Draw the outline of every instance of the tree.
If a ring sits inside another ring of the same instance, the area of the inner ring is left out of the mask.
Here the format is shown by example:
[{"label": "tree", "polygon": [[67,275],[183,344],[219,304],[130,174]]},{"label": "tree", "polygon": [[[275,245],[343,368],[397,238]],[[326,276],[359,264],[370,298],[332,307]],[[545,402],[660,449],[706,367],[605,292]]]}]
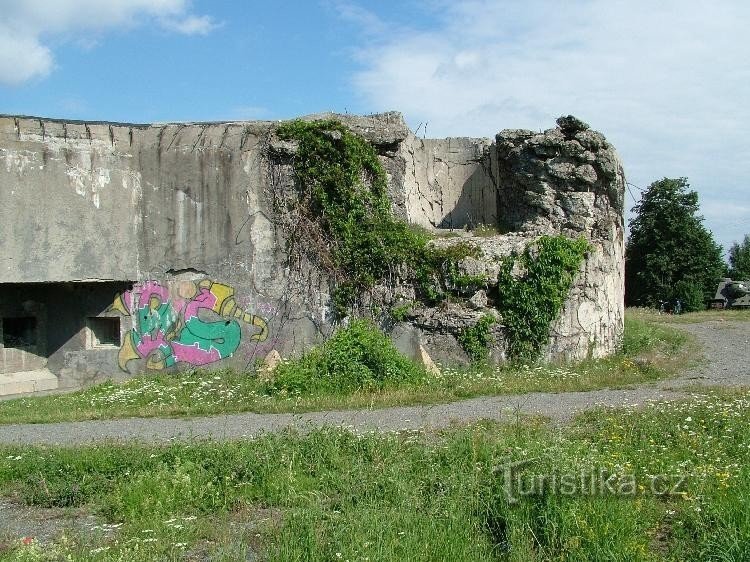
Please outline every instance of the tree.
[{"label": "tree", "polygon": [[750,280],[750,235],[745,235],[744,240],[740,243],[735,242],[730,248],[729,253],[730,270],[729,275],[733,280]]},{"label": "tree", "polygon": [[630,221],[630,235],[626,248],[626,303],[630,305],[658,307],[661,301],[673,301],[679,298],[685,305],[685,310],[702,308],[704,299],[710,299],[714,294],[717,282],[726,272],[726,265],[722,257],[722,250],[702,223],[703,217],[699,216],[698,194],[690,189],[686,178],[665,178],[651,184],[632,210],[636,214]]}]

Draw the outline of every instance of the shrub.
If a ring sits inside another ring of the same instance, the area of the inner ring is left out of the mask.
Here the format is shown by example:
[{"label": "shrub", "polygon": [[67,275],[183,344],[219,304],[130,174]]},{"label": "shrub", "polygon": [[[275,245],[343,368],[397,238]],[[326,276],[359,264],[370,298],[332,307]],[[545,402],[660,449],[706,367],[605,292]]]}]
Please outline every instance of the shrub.
[{"label": "shrub", "polygon": [[685,280],[681,280],[675,284],[674,289],[671,291],[670,300],[673,305],[679,299],[682,304],[682,312],[692,312],[704,310],[706,309],[703,290],[699,284]]},{"label": "shrub", "polygon": [[270,392],[286,391],[294,394],[339,393],[379,389],[417,382],[424,378],[425,372],[398,351],[388,337],[368,320],[354,320],[349,326],[340,329],[325,343],[312,349],[301,358],[280,364],[277,368],[276,375],[269,388]]}]

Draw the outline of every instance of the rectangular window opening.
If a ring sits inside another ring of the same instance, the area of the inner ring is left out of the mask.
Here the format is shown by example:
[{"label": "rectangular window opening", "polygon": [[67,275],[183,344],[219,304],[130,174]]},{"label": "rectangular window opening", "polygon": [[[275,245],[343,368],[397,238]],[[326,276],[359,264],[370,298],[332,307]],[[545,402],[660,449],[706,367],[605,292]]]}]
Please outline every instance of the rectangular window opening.
[{"label": "rectangular window opening", "polygon": [[120,327],[120,318],[116,317],[92,317],[87,320],[89,348],[118,347],[121,345]]},{"label": "rectangular window opening", "polygon": [[19,349],[34,348],[37,344],[37,321],[35,317],[8,317],[2,319],[2,338],[3,346],[7,348],[21,348]]}]

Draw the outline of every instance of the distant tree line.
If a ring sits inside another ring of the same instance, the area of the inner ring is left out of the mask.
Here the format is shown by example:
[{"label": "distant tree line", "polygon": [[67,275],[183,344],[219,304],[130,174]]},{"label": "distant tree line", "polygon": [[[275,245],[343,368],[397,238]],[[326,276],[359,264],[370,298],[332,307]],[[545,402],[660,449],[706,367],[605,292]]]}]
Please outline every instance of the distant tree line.
[{"label": "distant tree line", "polygon": [[743,242],[733,244],[729,251],[730,268],[724,260],[721,246],[716,243],[712,234],[703,224],[703,217],[699,215],[698,193],[690,189],[686,178],[664,178],[653,183],[646,189],[640,200],[632,209],[635,215],[629,222],[630,234],[626,247],[626,306],[645,306],[658,308],[664,303],[671,307],[679,300],[683,311],[702,310],[715,293],[719,280],[728,275],[735,279],[750,279],[750,236],[745,236]]},{"label": "distant tree line", "polygon": [[730,248],[729,255],[730,268],[729,273],[730,277],[735,280],[750,280],[750,235],[745,235],[743,241],[740,243],[735,242]]}]

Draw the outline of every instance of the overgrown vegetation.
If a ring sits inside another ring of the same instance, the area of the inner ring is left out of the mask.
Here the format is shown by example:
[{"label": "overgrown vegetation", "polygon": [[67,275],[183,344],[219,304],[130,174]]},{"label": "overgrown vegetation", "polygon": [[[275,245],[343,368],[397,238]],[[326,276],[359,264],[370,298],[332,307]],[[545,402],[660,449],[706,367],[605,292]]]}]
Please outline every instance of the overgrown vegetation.
[{"label": "overgrown vegetation", "polygon": [[496,322],[496,318],[488,314],[481,317],[474,326],[469,327],[459,334],[458,340],[464,350],[473,362],[481,362],[487,360],[488,349],[493,340],[491,332],[492,327]]},{"label": "overgrown vegetation", "polygon": [[[508,339],[508,354],[511,359],[525,361],[536,359],[549,340],[549,326],[558,316],[571,288],[574,278],[590,246],[585,239],[572,240],[562,236],[542,236],[535,244],[528,246],[520,256],[512,256],[504,261],[499,275],[497,306],[502,315]],[[520,267],[524,272],[519,276],[514,273],[514,269]]]},{"label": "overgrown vegetation", "polygon": [[335,283],[334,304],[339,314],[344,316],[354,303],[357,293],[369,290],[377,281],[422,250],[428,239],[392,216],[385,173],[372,146],[338,121],[331,120],[311,122],[296,120],[281,125],[277,132],[280,138],[298,142],[294,165],[295,182],[299,191],[297,209],[306,225],[299,232],[301,240],[292,239],[292,243],[313,245],[312,251],[319,254],[319,260]]},{"label": "overgrown vegetation", "polygon": [[281,392],[297,395],[324,394],[334,395],[365,391],[376,391],[421,382],[427,374],[398,351],[389,338],[376,327],[366,320],[355,320],[347,327],[339,330],[323,344],[313,348],[297,360],[282,362],[276,369],[269,391],[275,394]]},{"label": "overgrown vegetation", "polygon": [[[314,430],[305,436],[285,432],[240,442],[118,446],[111,444],[73,448],[0,446],[0,490],[31,506],[75,505],[104,519],[95,529],[70,530],[50,544],[10,537],[2,546],[5,560],[157,561],[177,559],[358,560],[446,560],[528,562],[750,560],[750,443],[746,429],[750,421],[750,394],[742,392],[699,395],[684,403],[647,405],[644,410],[592,411],[567,428],[549,428],[533,420],[520,419],[508,426],[486,422],[436,433],[356,434],[341,430]],[[521,460],[512,474],[503,468]],[[601,486],[600,474],[613,486]],[[564,474],[572,479],[559,486]]]},{"label": "overgrown vegetation", "polygon": [[390,315],[392,319],[396,322],[401,322],[405,320],[413,307],[414,303],[409,301],[407,302],[401,303],[393,307],[390,311]]},{"label": "overgrown vegetation", "polygon": [[[147,417],[194,416],[247,412],[267,413],[380,407],[411,404],[448,402],[458,399],[484,395],[577,391],[622,387],[669,377],[692,358],[685,333],[667,326],[652,326],[656,320],[688,319],[693,315],[667,316],[636,314],[629,311],[627,315],[623,352],[610,358],[584,361],[573,365],[478,365],[460,369],[442,368],[440,374],[414,374],[414,367],[393,356],[378,333],[372,334],[355,323],[356,332],[340,331],[336,337],[336,351],[311,350],[309,354],[319,362],[315,367],[326,370],[338,359],[348,364],[345,371],[352,374],[341,381],[349,390],[332,385],[334,377],[323,382],[309,381],[313,358],[285,362],[281,369],[298,376],[294,380],[301,393],[290,393],[278,382],[269,382],[251,374],[225,370],[212,372],[196,371],[139,376],[120,384],[104,383],[74,393],[24,398],[0,402],[0,423],[34,423],[143,416]],[[349,346],[356,346],[352,359],[343,355]],[[369,348],[374,357],[362,357]],[[361,390],[351,390],[364,382]],[[750,321],[750,312],[744,315]]]},{"label": "overgrown vegetation", "polygon": [[368,291],[380,280],[402,276],[414,282],[422,298],[427,302],[433,303],[443,299],[454,284],[460,290],[475,280],[457,279],[453,274],[457,260],[478,255],[478,247],[465,242],[440,249],[429,244],[431,237],[424,229],[415,228],[393,216],[387,190],[386,175],[372,146],[339,122],[331,120],[309,122],[298,120],[282,124],[277,131],[280,138],[298,142],[294,163],[294,172],[298,195],[295,205],[300,217],[294,233],[290,233],[290,243],[305,248],[329,274],[335,285],[332,298],[335,310],[342,317],[347,315],[356,301],[357,295]]},{"label": "overgrown vegetation", "polygon": [[[464,242],[443,246],[430,244],[431,237],[425,230],[413,228],[393,216],[387,190],[386,175],[372,146],[341,123],[333,120],[307,122],[298,120],[282,124],[277,131],[280,138],[297,142],[298,146],[294,159],[295,182],[298,192],[294,206],[299,218],[288,238],[293,247],[303,247],[327,272],[334,283],[333,302],[337,314],[342,317],[348,314],[360,294],[367,292],[379,281],[401,277],[415,285],[418,298],[430,306],[452,295],[465,296],[487,286],[486,276],[461,273],[458,263],[467,257],[480,258],[482,252],[475,244]],[[530,249],[517,258],[528,271],[524,279],[516,279],[513,274],[514,261],[508,259],[500,275],[500,295],[498,307],[508,328],[511,358],[525,360],[534,359],[547,341],[549,325],[557,316],[587,247],[583,241],[570,241],[563,237],[543,237]],[[477,327],[466,330],[462,343],[473,359],[485,356],[475,344],[474,331],[486,329],[485,320]],[[484,227],[479,234],[488,234],[490,230]]]},{"label": "overgrown vegetation", "polygon": [[462,275],[459,270],[458,263],[467,258],[480,258],[482,255],[481,248],[470,242],[464,241],[442,247],[430,245],[426,247],[417,263],[414,265],[417,289],[423,301],[429,304],[434,304],[446,298],[448,294],[460,295],[480,288],[486,284],[486,279],[480,275]]},{"label": "overgrown vegetation", "polygon": [[688,336],[684,331],[676,330],[664,324],[649,320],[639,314],[628,311],[625,317],[625,325],[624,336],[622,341],[621,352],[625,357],[635,357],[650,353],[656,353],[668,357],[683,351],[688,341]]}]

